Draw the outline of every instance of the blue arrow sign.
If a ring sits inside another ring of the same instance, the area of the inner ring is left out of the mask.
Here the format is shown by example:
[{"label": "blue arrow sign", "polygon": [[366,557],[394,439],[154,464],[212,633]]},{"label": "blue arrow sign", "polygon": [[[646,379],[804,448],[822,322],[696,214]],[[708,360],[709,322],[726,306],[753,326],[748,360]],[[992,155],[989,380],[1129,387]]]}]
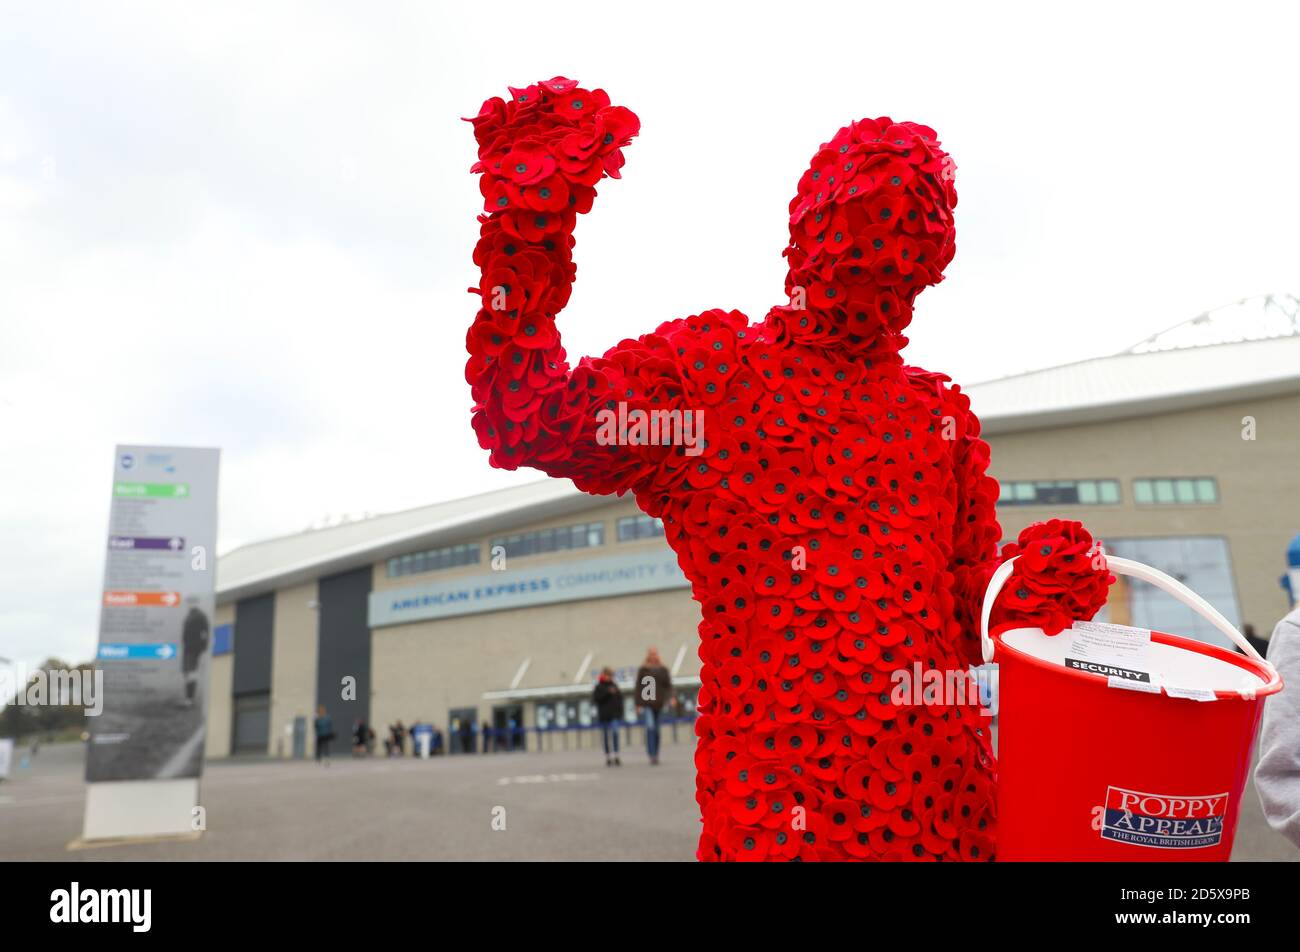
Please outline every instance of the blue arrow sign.
[{"label": "blue arrow sign", "polygon": [[117,644],[100,644],[97,658],[102,661],[115,660],[168,660],[176,656],[177,651],[175,643],[133,644]]}]

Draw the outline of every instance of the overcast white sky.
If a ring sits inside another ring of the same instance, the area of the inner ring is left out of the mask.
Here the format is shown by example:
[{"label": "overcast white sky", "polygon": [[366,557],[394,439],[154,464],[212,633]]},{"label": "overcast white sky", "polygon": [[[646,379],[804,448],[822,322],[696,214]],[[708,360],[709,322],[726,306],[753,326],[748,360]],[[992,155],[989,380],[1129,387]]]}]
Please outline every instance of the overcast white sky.
[{"label": "overcast white sky", "polygon": [[1279,4],[1211,12],[1186,4],[1074,4],[1069,15],[1029,6],[858,3],[762,4],[616,4],[0,3],[0,654],[32,664],[51,654],[80,661],[93,655],[115,442],[221,446],[221,548],[299,529],[329,514],[405,508],[535,478],[490,470],[468,427],[469,394],[462,378],[478,197],[468,116],[490,95],[560,73],[604,89],[643,118],[622,182],[608,182],[578,233],[579,284],[562,323],[571,356],[597,351],[666,320],[715,306],[739,307],[758,320],[781,293],[787,200],[814,149],[850,119],[887,114],[933,125],[958,163],[958,254],[945,282],[919,299],[909,359],[967,382],[1112,352],[1205,309],[1262,292],[1300,291],[1294,22]]}]

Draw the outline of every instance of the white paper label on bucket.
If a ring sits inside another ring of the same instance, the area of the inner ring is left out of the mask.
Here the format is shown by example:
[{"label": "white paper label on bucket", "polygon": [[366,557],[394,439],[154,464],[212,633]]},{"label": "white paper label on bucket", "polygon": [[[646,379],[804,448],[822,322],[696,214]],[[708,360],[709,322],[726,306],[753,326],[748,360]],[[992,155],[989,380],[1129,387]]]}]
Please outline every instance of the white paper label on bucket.
[{"label": "white paper label on bucket", "polygon": [[1164,691],[1171,697],[1184,698],[1199,701],[1214,701],[1218,699],[1214,691],[1206,688],[1194,688],[1165,685]]},{"label": "white paper label on bucket", "polygon": [[1112,675],[1107,678],[1108,687],[1158,694],[1162,692],[1160,685],[1147,682],[1132,680],[1122,677]]},{"label": "white paper label on bucket", "polygon": [[1065,667],[1141,683],[1153,683],[1148,655],[1151,630],[1103,623],[1087,622],[1076,622],[1069,631],[1071,639],[1064,660]]},{"label": "white paper label on bucket", "polygon": [[1151,630],[1101,622],[1076,621],[1071,628],[1071,650],[1081,652],[1095,652],[1134,661],[1144,660],[1151,640]]}]

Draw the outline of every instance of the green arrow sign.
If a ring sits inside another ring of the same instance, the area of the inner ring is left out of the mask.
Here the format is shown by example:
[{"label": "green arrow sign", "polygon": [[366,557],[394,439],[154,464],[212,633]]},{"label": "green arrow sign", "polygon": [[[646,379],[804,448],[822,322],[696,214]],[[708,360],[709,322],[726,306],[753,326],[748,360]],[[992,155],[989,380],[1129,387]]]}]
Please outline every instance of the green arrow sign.
[{"label": "green arrow sign", "polygon": [[185,483],[152,483],[130,482],[115,482],[114,487],[114,494],[118,497],[159,498],[180,498],[189,496],[189,486]]}]

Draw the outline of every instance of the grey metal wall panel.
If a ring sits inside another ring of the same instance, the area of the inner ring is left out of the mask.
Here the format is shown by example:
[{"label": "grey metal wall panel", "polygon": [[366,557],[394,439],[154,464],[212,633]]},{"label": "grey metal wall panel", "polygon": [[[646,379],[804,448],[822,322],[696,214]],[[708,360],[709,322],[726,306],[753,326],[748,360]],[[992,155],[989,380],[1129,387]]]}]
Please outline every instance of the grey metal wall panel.
[{"label": "grey metal wall panel", "polygon": [[[371,631],[368,624],[369,598],[372,586],[372,568],[365,568],[319,579],[318,671],[317,704],[325,706],[333,721],[336,734],[341,738],[348,737],[356,720],[370,721],[371,670]],[[344,678],[355,678],[355,700],[343,700]],[[376,728],[376,734],[382,737],[383,731]]]},{"label": "grey metal wall panel", "polygon": [[236,696],[244,694],[271,691],[272,652],[275,594],[268,594],[239,601],[235,606],[234,661],[232,680],[232,694]]},{"label": "grey metal wall panel", "polygon": [[264,693],[237,698],[234,707],[234,723],[232,733],[232,752],[238,754],[244,753],[263,754],[267,752],[270,727],[270,693]]}]

